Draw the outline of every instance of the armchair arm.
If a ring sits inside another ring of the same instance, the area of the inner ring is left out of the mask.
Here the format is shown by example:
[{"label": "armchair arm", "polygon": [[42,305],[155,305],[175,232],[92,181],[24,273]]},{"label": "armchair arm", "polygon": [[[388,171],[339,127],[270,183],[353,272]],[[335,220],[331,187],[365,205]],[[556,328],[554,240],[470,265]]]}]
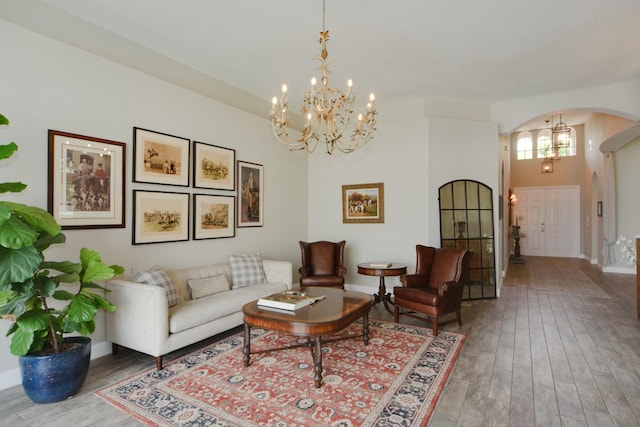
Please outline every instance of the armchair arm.
[{"label": "armchair arm", "polygon": [[439,296],[443,296],[449,292],[451,292],[460,287],[459,283],[456,281],[447,281],[449,282],[444,282],[439,284],[438,287],[438,294]]},{"label": "armchair arm", "polygon": [[298,269],[299,274],[304,278],[310,276],[310,273],[307,267],[303,266]]},{"label": "armchair arm", "polygon": [[341,277],[344,277],[346,275],[347,271],[346,267],[342,266],[339,266],[337,270],[337,275]]},{"label": "armchair arm", "polygon": [[425,286],[428,282],[428,276],[425,274],[404,274],[406,275],[401,275],[399,279],[403,287],[413,288],[416,287],[421,287]]}]

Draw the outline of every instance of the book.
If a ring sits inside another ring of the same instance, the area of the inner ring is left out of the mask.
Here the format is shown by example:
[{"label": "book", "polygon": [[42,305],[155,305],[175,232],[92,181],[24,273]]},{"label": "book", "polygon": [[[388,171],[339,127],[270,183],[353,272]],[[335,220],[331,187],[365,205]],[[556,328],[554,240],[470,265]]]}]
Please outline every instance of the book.
[{"label": "book", "polygon": [[312,295],[299,291],[284,291],[265,297],[259,299],[257,303],[258,307],[265,307],[293,311],[312,304],[325,298],[325,295]]},{"label": "book", "polygon": [[392,263],[390,262],[373,262],[369,264],[369,265],[374,268],[387,268],[392,266]]}]

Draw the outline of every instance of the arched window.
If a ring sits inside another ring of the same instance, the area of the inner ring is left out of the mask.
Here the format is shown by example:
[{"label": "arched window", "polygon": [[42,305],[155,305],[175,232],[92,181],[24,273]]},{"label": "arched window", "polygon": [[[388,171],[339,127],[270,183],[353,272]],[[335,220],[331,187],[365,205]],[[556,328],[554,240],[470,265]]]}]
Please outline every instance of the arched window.
[{"label": "arched window", "polygon": [[561,157],[576,156],[576,130],[570,127],[569,126],[570,132],[565,134],[561,134],[558,139],[558,156]]},{"label": "arched window", "polygon": [[538,132],[536,142],[537,158],[542,158],[551,157],[552,133],[550,129],[543,129]]},{"label": "arched window", "polygon": [[533,150],[532,137],[531,133],[527,131],[523,131],[518,134],[517,143],[516,154],[518,160],[529,159],[533,159]]}]

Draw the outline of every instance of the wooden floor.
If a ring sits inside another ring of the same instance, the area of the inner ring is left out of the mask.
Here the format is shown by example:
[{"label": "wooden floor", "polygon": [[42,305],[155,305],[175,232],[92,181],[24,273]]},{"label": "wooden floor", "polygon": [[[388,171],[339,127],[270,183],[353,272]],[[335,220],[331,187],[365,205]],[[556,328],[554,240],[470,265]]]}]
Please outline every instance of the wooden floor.
[{"label": "wooden floor", "polygon": [[[636,317],[635,275],[604,274],[586,262],[575,259],[567,259],[611,298],[605,298],[536,290],[530,285],[529,264],[511,264],[499,299],[465,302],[463,308],[463,328],[454,323],[443,326],[442,330],[461,331],[467,334],[466,341],[428,425],[433,427],[448,426],[640,426],[640,322]],[[0,425],[15,426],[140,426],[139,422],[93,395],[96,390],[154,366],[154,358],[125,350],[117,357],[109,356],[92,361],[89,377],[79,395],[58,404],[35,405],[26,398],[20,386],[0,392]],[[382,305],[377,305],[370,314],[373,319],[393,320]],[[201,343],[169,356],[175,357],[199,347]],[[412,318],[400,318],[403,323],[421,324]],[[553,269],[558,260],[549,259],[548,267]]]}]

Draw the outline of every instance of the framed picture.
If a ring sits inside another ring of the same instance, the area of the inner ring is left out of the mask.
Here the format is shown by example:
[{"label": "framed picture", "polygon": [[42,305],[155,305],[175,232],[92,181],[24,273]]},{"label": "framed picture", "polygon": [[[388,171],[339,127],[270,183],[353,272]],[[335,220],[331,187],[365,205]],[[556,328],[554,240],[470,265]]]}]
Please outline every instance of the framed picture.
[{"label": "framed picture", "polygon": [[133,237],[132,241],[134,245],[139,244],[172,242],[189,240],[189,193],[172,193],[151,191],[133,190]]},{"label": "framed picture", "polygon": [[53,130],[48,130],[49,155],[48,174],[48,209],[63,229],[121,228],[125,227],[124,212],[125,168],[126,148],[124,143]]},{"label": "framed picture", "polygon": [[193,236],[193,240],[235,237],[235,196],[229,196],[194,194],[193,225],[194,223]]},{"label": "framed picture", "polygon": [[175,136],[134,127],[133,142],[134,140],[133,181],[137,182],[183,186],[189,186],[189,162],[190,140]]},{"label": "framed picture", "polygon": [[225,190],[235,190],[235,150],[194,141],[193,146],[193,186],[199,188],[207,188]]},{"label": "framed picture", "polygon": [[371,183],[373,184],[342,185],[343,214],[343,223],[384,223],[384,183]]},{"label": "framed picture", "polygon": [[238,197],[238,215],[237,227],[256,227],[263,226],[264,221],[264,170],[263,165],[241,161],[237,161]]}]

